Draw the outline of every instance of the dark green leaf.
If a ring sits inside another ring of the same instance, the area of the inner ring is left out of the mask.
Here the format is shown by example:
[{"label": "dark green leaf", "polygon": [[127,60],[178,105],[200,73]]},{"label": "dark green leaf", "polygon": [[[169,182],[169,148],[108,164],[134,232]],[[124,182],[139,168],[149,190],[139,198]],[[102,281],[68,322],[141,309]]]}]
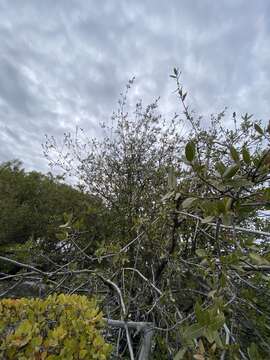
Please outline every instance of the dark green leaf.
[{"label": "dark green leaf", "polygon": [[255,130],[260,134],[263,135],[264,133],[263,129],[257,124],[255,122],[254,126]]},{"label": "dark green leaf", "polygon": [[248,165],[251,163],[251,159],[250,154],[247,148],[245,147],[243,147],[242,150],[242,154],[244,162]]},{"label": "dark green leaf", "polygon": [[233,165],[229,167],[225,170],[225,171],[223,175],[224,180],[225,179],[229,179],[233,177],[235,174],[236,176],[237,171],[239,170],[239,166],[237,165]]},{"label": "dark green leaf", "polygon": [[195,155],[196,151],[194,142],[192,141],[188,142],[185,148],[185,154],[188,161],[191,162],[194,160]]},{"label": "dark green leaf", "polygon": [[194,308],[194,309],[197,321],[202,326],[208,325],[210,321],[210,319],[208,311],[203,309],[197,301]]},{"label": "dark green leaf", "polygon": [[222,176],[226,169],[225,165],[221,162],[217,162],[215,166],[216,170],[218,171],[221,176]]},{"label": "dark green leaf", "polygon": [[237,150],[232,146],[230,148],[230,154],[232,158],[235,162],[239,162],[239,155]]}]

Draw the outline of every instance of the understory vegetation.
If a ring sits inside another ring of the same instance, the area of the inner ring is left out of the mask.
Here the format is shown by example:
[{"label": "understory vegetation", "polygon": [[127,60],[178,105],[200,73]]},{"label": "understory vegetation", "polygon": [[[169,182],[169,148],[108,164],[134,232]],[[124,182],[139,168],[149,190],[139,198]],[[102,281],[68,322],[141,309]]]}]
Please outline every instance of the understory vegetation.
[{"label": "understory vegetation", "polygon": [[[75,134],[65,133],[61,144],[48,135],[43,146],[45,156],[52,167],[62,171],[62,177],[25,172],[18,162],[4,163],[0,168],[0,297],[11,297],[21,296],[21,286],[31,287],[28,296],[44,297],[59,293],[84,295],[95,298],[107,324],[103,334],[106,341],[112,345],[111,359],[248,359],[253,360],[270,359],[270,282],[269,212],[270,206],[270,127],[264,126],[250,114],[229,114],[223,111],[204,122],[188,105],[188,96],[182,85],[179,71],[175,68],[172,77],[176,84],[176,100],[180,110],[170,119],[164,119],[159,110],[159,100],[145,106],[140,100],[131,110],[127,97],[135,79],[130,80],[119,101],[119,107],[109,122],[102,125],[104,135],[102,139],[91,138],[79,127]],[[69,176],[77,180],[77,186],[71,187],[63,182]],[[64,331],[68,332],[69,325],[65,323]]]},{"label": "understory vegetation", "polygon": [[44,359],[65,359],[69,360],[76,359],[98,359],[105,360],[108,356],[110,352],[110,345],[106,344],[100,333],[103,323],[102,318],[102,314],[96,307],[95,301],[87,299],[87,296],[69,295],[60,294],[59,296],[53,295],[44,300],[40,299],[5,299],[0,302],[0,353],[1,359],[23,359],[27,360]]}]

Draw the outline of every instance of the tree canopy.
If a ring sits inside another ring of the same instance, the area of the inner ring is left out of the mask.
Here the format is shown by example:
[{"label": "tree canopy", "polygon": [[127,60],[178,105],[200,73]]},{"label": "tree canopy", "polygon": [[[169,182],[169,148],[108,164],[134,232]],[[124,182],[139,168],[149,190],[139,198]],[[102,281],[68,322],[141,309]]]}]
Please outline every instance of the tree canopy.
[{"label": "tree canopy", "polygon": [[[50,174],[45,175],[35,171],[29,172],[25,172],[20,161],[16,160],[1,164],[0,169],[0,245],[1,253],[23,260],[29,259],[29,256],[33,255],[32,261],[37,262],[35,250],[39,249],[42,254],[51,260],[62,261],[63,255],[61,233],[59,226],[71,219],[78,232],[80,232],[81,241],[86,241],[91,242],[92,252],[96,247],[98,242],[102,240],[101,229],[98,230],[100,224],[97,214],[99,213],[102,218],[103,209],[100,202],[96,197],[87,195],[63,182],[60,177],[55,177]],[[47,266],[48,260],[39,258],[38,262],[43,264],[43,266]],[[15,271],[17,267],[11,267]],[[30,249],[34,250],[31,255]],[[1,264],[0,271],[3,269]]]}]

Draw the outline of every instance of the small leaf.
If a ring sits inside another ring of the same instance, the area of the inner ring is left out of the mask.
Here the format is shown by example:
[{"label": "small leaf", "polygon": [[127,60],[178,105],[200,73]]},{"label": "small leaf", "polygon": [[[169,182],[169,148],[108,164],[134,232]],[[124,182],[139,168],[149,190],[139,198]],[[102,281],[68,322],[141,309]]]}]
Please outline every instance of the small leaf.
[{"label": "small leaf", "polygon": [[242,150],[242,154],[244,162],[248,165],[251,163],[251,159],[250,154],[247,148],[245,147],[243,147]]},{"label": "small leaf", "polygon": [[205,353],[205,349],[202,341],[201,338],[198,343],[199,345],[199,350],[200,354],[204,354]]},{"label": "small leaf", "polygon": [[214,298],[215,293],[216,295],[217,290],[215,289],[213,290],[212,290],[206,295],[210,298]]},{"label": "small leaf", "polygon": [[250,347],[248,349],[248,354],[251,360],[260,360],[261,358],[261,357],[258,351],[257,347],[255,343],[251,343]]},{"label": "small leaf", "polygon": [[182,208],[185,209],[192,207],[197,200],[196,198],[191,198],[193,197],[185,199],[182,203]]},{"label": "small leaf", "polygon": [[205,250],[203,249],[197,249],[196,252],[197,256],[202,257],[202,258],[207,256],[207,254]]},{"label": "small leaf", "polygon": [[187,348],[183,347],[185,348],[180,349],[177,353],[174,358],[174,360],[180,360],[184,359],[184,356],[187,350]]},{"label": "small leaf", "polygon": [[198,302],[196,302],[194,309],[196,317],[197,320],[200,325],[203,326],[207,324],[207,317],[205,316],[205,312],[202,308]]},{"label": "small leaf", "polygon": [[235,162],[239,162],[239,155],[237,150],[232,146],[230,148],[230,154],[232,158]]},{"label": "small leaf", "polygon": [[223,175],[226,169],[225,165],[221,162],[217,162],[215,166],[216,170],[218,171],[221,176]]},{"label": "small leaf", "polygon": [[231,225],[232,219],[232,218],[231,214],[227,213],[228,214],[222,214],[221,217],[222,223],[227,226]]},{"label": "small leaf", "polygon": [[168,175],[168,186],[170,190],[174,190],[176,188],[177,182],[175,173],[173,168],[172,166],[169,170]]},{"label": "small leaf", "polygon": [[219,314],[210,322],[209,327],[212,331],[216,331],[220,329],[223,325],[225,321],[224,315],[225,314],[221,313]]},{"label": "small leaf", "polygon": [[172,192],[169,192],[162,197],[161,200],[162,202],[169,199],[174,195],[174,191],[170,191]]},{"label": "small leaf", "polygon": [[217,347],[215,342],[211,347],[210,350],[210,352],[215,353]]},{"label": "small leaf", "polygon": [[256,253],[252,252],[249,255],[250,259],[252,259],[256,264],[261,265],[265,265],[269,264],[269,261],[263,257]]},{"label": "small leaf", "polygon": [[205,326],[201,326],[200,324],[196,323],[188,327],[185,331],[183,335],[185,339],[190,340],[192,340],[201,337],[203,335],[205,328]]},{"label": "small leaf", "polygon": [[211,222],[216,218],[213,216],[208,216],[202,220],[201,223],[203,224],[207,223],[206,224]]},{"label": "small leaf", "polygon": [[263,129],[257,124],[255,122],[254,126],[255,130],[261,135],[265,134],[264,133]]},{"label": "small leaf", "polygon": [[227,168],[224,173],[223,176],[224,179],[229,179],[233,177],[238,172],[239,168],[239,166],[235,164],[236,165],[233,165]]},{"label": "small leaf", "polygon": [[233,203],[233,199],[231,198],[225,198],[225,205],[226,203],[225,208],[225,212],[227,212],[231,210],[232,208]]},{"label": "small leaf", "polygon": [[195,145],[193,141],[189,141],[191,142],[188,142],[185,148],[185,155],[188,161],[191,162],[194,160],[196,152]]},{"label": "small leaf", "polygon": [[201,354],[196,354],[192,356],[194,357],[193,358],[197,360],[205,360],[205,357]]}]

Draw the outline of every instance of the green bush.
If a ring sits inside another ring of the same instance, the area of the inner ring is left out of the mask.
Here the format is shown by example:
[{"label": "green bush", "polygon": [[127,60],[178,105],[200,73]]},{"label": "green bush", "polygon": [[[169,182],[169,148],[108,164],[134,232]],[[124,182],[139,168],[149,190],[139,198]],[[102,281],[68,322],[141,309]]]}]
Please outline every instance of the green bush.
[{"label": "green bush", "polygon": [[73,359],[107,359],[110,353],[110,345],[106,344],[100,332],[103,325],[102,314],[97,308],[95,300],[90,300],[85,296],[60,294],[50,296],[45,299],[4,299],[0,301],[0,359],[36,360]]}]

